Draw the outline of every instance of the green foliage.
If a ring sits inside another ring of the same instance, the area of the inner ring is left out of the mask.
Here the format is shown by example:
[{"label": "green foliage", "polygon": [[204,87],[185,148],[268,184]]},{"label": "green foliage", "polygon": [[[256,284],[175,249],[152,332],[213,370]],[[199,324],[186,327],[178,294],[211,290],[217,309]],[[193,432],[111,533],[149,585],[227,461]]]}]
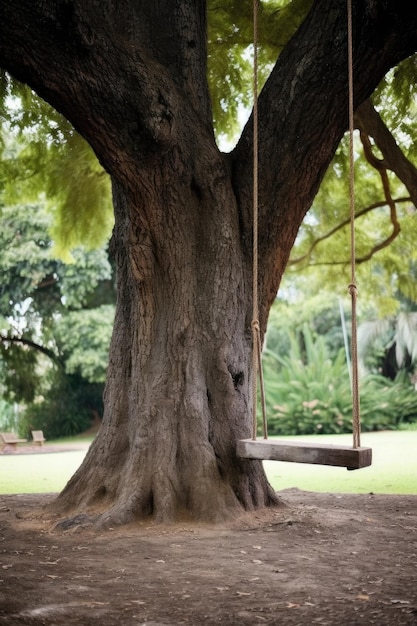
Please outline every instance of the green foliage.
[{"label": "green foliage", "polygon": [[[61,298],[66,308],[70,309],[93,308],[103,303],[115,303],[115,293],[112,280],[112,269],[109,260],[107,248],[103,247],[95,250],[87,251],[79,246],[72,251],[73,263],[60,263],[57,270],[59,273]],[[105,295],[103,287],[106,291]]]},{"label": "green foliage", "polygon": [[[302,347],[304,339],[303,333],[305,326],[309,326],[314,334],[321,335],[331,358],[336,358],[339,351],[344,345],[341,318],[340,305],[336,294],[322,290],[314,295],[307,297],[303,297],[302,285],[297,300],[290,302],[284,300],[285,292],[275,302],[270,311],[266,339],[266,347],[273,352],[283,355],[290,353],[290,336],[287,329],[291,329]],[[347,322],[350,322],[350,313],[346,311]]]},{"label": "green foliage", "polygon": [[61,148],[53,159],[53,165],[48,172],[48,185],[45,190],[48,194],[50,210],[54,217],[53,226],[51,230],[51,236],[54,242],[54,253],[63,258],[67,258],[66,251],[82,245],[90,249],[96,248],[103,245],[109,238],[113,224],[113,217],[111,200],[110,179],[101,167],[88,144],[74,131],[69,137],[65,148]]},{"label": "green foliage", "polygon": [[381,82],[380,87],[373,96],[374,103],[379,110],[383,111],[383,117],[397,141],[411,161],[415,162],[417,155],[417,148],[415,140],[415,121],[417,112],[416,83],[410,77],[415,76],[417,67],[417,56],[413,55],[406,59],[388,73]]},{"label": "green foliage", "polygon": [[0,432],[15,432],[19,434],[17,421],[16,412],[12,404],[8,402],[3,398],[0,397]]},{"label": "green foliage", "polygon": [[87,381],[94,383],[103,383],[105,379],[112,326],[114,315],[114,306],[108,305],[103,306],[90,310],[72,311],[57,321],[56,326],[55,337],[65,364],[65,371],[69,374],[77,374]]},{"label": "green foliage", "polygon": [[27,437],[31,430],[41,429],[47,439],[52,439],[75,435],[87,430],[96,416],[102,415],[103,406],[102,399],[104,384],[92,384],[76,375],[72,376],[65,375],[61,372],[54,372],[53,383],[45,397],[40,397],[37,402],[31,404],[27,407],[21,424],[21,428]]},{"label": "green foliage", "polygon": [[49,434],[71,434],[88,425],[92,414],[101,415],[102,409],[101,397],[107,363],[115,300],[111,268],[105,248],[87,252],[79,247],[73,251],[74,263],[65,264],[51,257],[51,241],[48,235],[48,227],[50,220],[43,206],[39,205],[3,207],[0,216],[0,245],[4,252],[0,258],[0,367],[2,371],[2,395],[12,401],[30,405],[28,415],[40,415],[33,427],[45,428]]},{"label": "green foliage", "polygon": [[[294,333],[289,333],[290,349],[288,355],[281,355],[267,349],[264,355],[264,373],[267,404],[268,428],[270,435],[327,434],[352,432],[352,397],[349,375],[343,350],[339,351],[335,359],[331,359],[323,337],[318,337],[314,340],[311,331],[305,326],[303,333],[304,340],[301,347],[299,339]],[[361,382],[361,414],[362,430],[367,431],[397,428],[401,423],[414,421],[417,416],[417,394],[409,382],[391,381],[381,376],[366,376]]]},{"label": "green foliage", "polygon": [[17,205],[0,207],[0,248],[2,252],[0,264],[0,313],[4,316],[10,316],[11,310],[31,297],[42,311],[46,311],[52,304],[56,305],[59,300],[59,294],[57,290],[57,281],[53,279],[56,275],[58,264],[51,256],[50,252],[51,244],[48,235],[48,229],[51,221],[41,205]]},{"label": "green foliage", "polygon": [[54,254],[66,260],[72,259],[68,251],[82,244],[89,249],[102,246],[110,234],[113,222],[110,183],[110,179],[99,164],[91,148],[74,130],[67,120],[53,109],[26,86],[1,73],[0,116],[3,120],[0,135],[0,180],[3,191],[3,203],[15,205],[17,199],[26,204],[39,202],[40,198],[47,198],[48,209],[53,217],[50,227],[54,246]]},{"label": "green foliage", "polygon": [[417,368],[417,313],[406,309],[411,305],[402,303],[403,308],[396,316],[367,320],[359,325],[358,332],[358,349],[359,357],[366,371],[373,373],[381,373],[394,379],[398,373],[407,373],[414,376]]},{"label": "green foliage", "polygon": [[[211,0],[208,4],[208,78],[212,99],[213,123],[217,136],[232,140],[236,138],[241,126],[240,116],[243,110],[249,110],[253,102],[253,0]],[[269,0],[259,2],[258,17],[258,39],[259,91],[265,82],[279,54],[306,14],[312,4],[311,0]]]},{"label": "green foliage", "polygon": [[414,388],[409,381],[400,374],[394,381],[390,380],[385,377],[378,375],[371,375],[365,376],[362,383],[361,404],[361,413],[363,425],[363,430],[382,430],[386,428],[392,428],[396,429],[406,423],[412,423],[416,421],[417,417],[417,394]]},{"label": "green foliage", "polygon": [[364,370],[371,373],[380,373],[382,366],[387,354],[393,345],[393,338],[392,321],[387,318],[372,320],[366,320],[359,325],[358,330],[358,356]]},{"label": "green foliage", "polygon": [[302,335],[303,339],[302,346],[297,335],[292,332],[288,333],[290,345],[289,353],[284,356],[267,349],[264,355],[264,372],[268,412],[268,426],[270,434],[303,434],[348,432],[351,428],[352,404],[349,377],[343,350],[339,350],[335,360],[331,360],[323,337],[318,337],[314,342],[312,332],[305,326]]},{"label": "green foliage", "polygon": [[[52,242],[48,233],[51,220],[44,205],[20,205],[0,207],[0,248],[2,252],[0,263],[0,314],[6,317],[14,314],[14,310],[17,306],[30,299],[32,303],[26,303],[25,318],[29,312],[36,310],[42,316],[54,314],[64,307],[78,308],[85,307],[98,286],[107,281],[111,281],[112,271],[105,247],[91,252],[78,247],[73,253],[73,263],[67,264],[57,260],[51,254]],[[110,298],[114,301],[114,292]]]},{"label": "green foliage", "polygon": [[41,376],[37,367],[38,361],[36,352],[29,349],[25,346],[5,341],[0,341],[0,359],[8,366],[4,368],[2,384],[3,384],[3,397],[9,402],[22,402],[29,403],[34,400],[37,388],[40,384]]}]

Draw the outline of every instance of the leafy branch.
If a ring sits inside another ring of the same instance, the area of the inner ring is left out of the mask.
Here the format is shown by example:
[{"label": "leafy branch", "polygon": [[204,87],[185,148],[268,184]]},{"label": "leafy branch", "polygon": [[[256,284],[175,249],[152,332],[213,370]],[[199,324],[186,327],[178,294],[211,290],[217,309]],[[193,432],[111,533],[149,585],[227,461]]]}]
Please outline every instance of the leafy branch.
[{"label": "leafy branch", "polygon": [[23,337],[10,336],[6,335],[0,333],[0,340],[3,344],[7,345],[7,343],[14,344],[20,344],[31,348],[47,356],[51,360],[58,365],[63,368],[64,364],[62,360],[54,351],[39,344],[30,339]]}]

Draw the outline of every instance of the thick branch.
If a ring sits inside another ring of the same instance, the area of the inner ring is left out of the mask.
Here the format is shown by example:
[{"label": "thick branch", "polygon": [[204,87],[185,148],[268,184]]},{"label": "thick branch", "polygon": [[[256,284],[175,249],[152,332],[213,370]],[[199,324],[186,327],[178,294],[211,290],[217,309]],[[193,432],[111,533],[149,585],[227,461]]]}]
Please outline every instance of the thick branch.
[{"label": "thick branch", "polygon": [[376,144],[383,156],[384,166],[394,172],[406,187],[414,204],[417,208],[417,169],[406,157],[396,142],[393,136],[374,107],[370,98],[368,99],[360,105],[355,114],[355,122],[357,126],[361,131],[374,139]]},{"label": "thick branch", "polygon": [[63,114],[92,146],[101,162],[110,174],[120,179],[145,159],[167,151],[180,140],[183,132],[183,112],[188,109],[194,111],[196,123],[212,131],[210,104],[205,70],[206,64],[205,2],[182,1],[174,8],[169,0],[156,3],[138,3],[132,0],[123,3],[122,9],[111,0],[85,3],[81,0],[56,1],[10,0],[0,4],[0,65],[19,80],[30,85],[37,93]]},{"label": "thick branch", "polygon": [[[393,227],[391,234],[386,238],[371,248],[367,254],[356,259],[357,264],[367,261],[377,252],[386,247],[397,237],[401,230],[396,211],[397,202],[412,201],[417,207],[417,169],[405,156],[373,105],[371,99],[367,99],[358,109],[355,114],[355,124],[359,129],[365,157],[369,164],[377,170],[380,174],[386,202],[375,203],[357,212],[356,219],[377,208],[388,205],[390,209],[390,220]],[[411,197],[394,200],[391,194],[387,169],[394,171],[407,188]],[[298,264],[308,259],[317,245],[331,236],[349,223],[350,218],[341,222],[313,242],[307,252],[301,256],[289,261],[290,265]],[[369,136],[372,136],[383,155],[382,159],[375,157]]]}]

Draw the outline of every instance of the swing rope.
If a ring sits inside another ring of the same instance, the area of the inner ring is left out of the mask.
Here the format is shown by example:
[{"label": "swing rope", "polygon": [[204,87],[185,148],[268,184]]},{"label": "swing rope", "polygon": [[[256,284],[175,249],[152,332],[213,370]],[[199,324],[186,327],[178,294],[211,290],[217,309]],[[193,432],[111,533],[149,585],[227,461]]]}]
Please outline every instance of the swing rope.
[{"label": "swing rope", "polygon": [[[262,351],[259,316],[258,275],[258,180],[259,176],[258,167],[259,156],[258,141],[258,8],[259,0],[253,0],[253,252],[253,288],[252,329],[252,439],[257,440],[257,412],[258,374],[259,378],[264,439],[268,439],[265,392],[262,362]],[[354,133],[353,110],[353,87],[352,0],[347,0],[348,46],[348,97],[349,119],[349,165],[350,173],[349,177],[351,280],[348,289],[351,299],[351,310],[352,314],[351,329],[352,390],[352,418],[353,448],[360,448],[360,406],[357,339],[357,292],[355,266],[356,261],[355,248],[355,209],[354,186],[354,160],[353,139]]]},{"label": "swing rope", "polygon": [[353,114],[354,110],[353,103],[353,53],[352,0],[347,0],[348,44],[348,90],[349,112],[349,188],[350,210],[350,241],[351,263],[351,281],[348,288],[351,298],[351,350],[352,372],[352,416],[353,448],[360,448],[360,404],[358,362],[357,335],[357,292],[355,266],[356,256],[355,249],[356,245],[355,240],[355,198],[354,191],[355,187],[354,180],[354,119]]},{"label": "swing rope", "polygon": [[252,389],[252,438],[256,441],[257,433],[257,393],[258,389],[257,382],[259,374],[264,439],[268,438],[267,428],[266,405],[262,363],[262,350],[259,317],[258,274],[258,43],[257,39],[258,27],[258,0],[253,0],[253,252],[253,277],[252,294],[253,299],[252,306]]}]

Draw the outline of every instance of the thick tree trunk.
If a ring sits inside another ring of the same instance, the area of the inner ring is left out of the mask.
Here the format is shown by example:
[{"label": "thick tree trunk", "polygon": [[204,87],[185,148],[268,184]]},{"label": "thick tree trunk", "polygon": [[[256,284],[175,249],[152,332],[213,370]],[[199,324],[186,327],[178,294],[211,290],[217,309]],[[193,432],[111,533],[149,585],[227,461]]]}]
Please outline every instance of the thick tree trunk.
[{"label": "thick tree trunk", "polygon": [[236,439],[249,436],[251,425],[250,395],[251,313],[251,275],[242,251],[236,205],[227,170],[227,161],[212,144],[211,152],[203,152],[190,163],[183,162],[180,154],[160,159],[150,175],[137,197],[132,201],[118,184],[114,186],[116,222],[113,246],[117,256],[118,280],[118,302],[105,397],[105,413],[101,429],[84,463],[55,503],[58,509],[102,511],[101,523],[114,524],[151,514],[158,520],[170,520],[185,516],[196,519],[215,520],[276,502],[276,497],[267,483],[260,463],[236,459]]}]

